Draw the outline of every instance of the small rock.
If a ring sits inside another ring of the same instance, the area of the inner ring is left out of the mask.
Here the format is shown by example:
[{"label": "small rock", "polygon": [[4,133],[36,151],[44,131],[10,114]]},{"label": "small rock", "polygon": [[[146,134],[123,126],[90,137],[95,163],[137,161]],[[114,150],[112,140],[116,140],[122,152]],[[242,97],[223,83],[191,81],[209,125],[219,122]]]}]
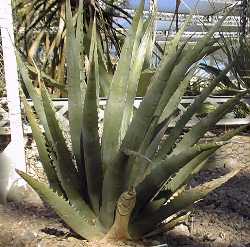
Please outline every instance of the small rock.
[{"label": "small rock", "polygon": [[225,240],[219,237],[218,239],[217,237],[213,243],[213,247],[228,247],[229,244],[230,243]]},{"label": "small rock", "polygon": [[203,241],[215,241],[216,239],[217,238],[213,235],[215,234],[210,233],[206,233],[203,237]]},{"label": "small rock", "polygon": [[35,232],[28,231],[26,232],[22,235],[22,239],[27,241],[31,241],[35,239],[36,238],[38,234]]},{"label": "small rock", "polygon": [[136,244],[136,247],[144,247],[144,245],[142,244]]},{"label": "small rock", "polygon": [[177,226],[172,230],[168,232],[170,233],[174,233],[175,235],[179,235],[190,236],[190,232],[187,226],[183,224],[181,224]]},{"label": "small rock", "polygon": [[234,242],[230,244],[229,247],[244,247],[246,246],[240,243]]},{"label": "small rock", "polygon": [[74,242],[78,240],[77,239],[73,237],[69,237],[66,239],[70,242]]},{"label": "small rock", "polygon": [[20,236],[20,238],[14,240],[13,245],[13,247],[29,247],[34,246],[34,242],[36,238],[37,234],[34,233],[30,231],[26,231],[25,233]]}]

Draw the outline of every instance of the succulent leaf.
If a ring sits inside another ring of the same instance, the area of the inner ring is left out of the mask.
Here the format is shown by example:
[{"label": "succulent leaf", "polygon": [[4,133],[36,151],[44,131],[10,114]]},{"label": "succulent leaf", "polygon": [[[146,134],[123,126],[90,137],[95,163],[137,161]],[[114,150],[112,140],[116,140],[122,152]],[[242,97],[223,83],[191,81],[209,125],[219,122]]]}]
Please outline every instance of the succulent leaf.
[{"label": "succulent leaf", "polygon": [[139,236],[151,231],[160,223],[165,219],[170,216],[180,211],[185,210],[198,201],[205,197],[209,193],[217,188],[226,182],[238,173],[241,169],[237,169],[221,177],[205,183],[199,186],[186,190],[178,195],[170,201],[165,205],[160,208],[151,215],[145,216],[141,218],[131,225],[130,232],[134,237]]},{"label": "succulent leaf", "polygon": [[[128,84],[126,101],[123,116],[122,126],[121,130],[120,139],[122,140],[124,137],[126,133],[132,118],[134,109],[134,102],[136,95],[137,90],[139,81],[143,66],[144,61],[146,56],[147,46],[148,46],[150,42],[150,38],[152,34],[152,27],[154,19],[151,17],[148,22],[146,28],[145,32],[141,38],[140,44],[138,44],[140,40],[135,40],[132,53],[132,58],[130,71],[128,79]],[[142,33],[138,29],[137,32]]]},{"label": "succulent leaf", "polygon": [[[68,94],[68,106],[69,118],[70,132],[72,144],[72,147],[76,161],[78,171],[81,181],[85,181],[85,171],[83,161],[81,154],[80,143],[80,139],[83,104],[84,96],[86,88],[86,83],[80,77],[80,66],[81,62],[80,57],[80,53],[79,49],[77,50],[80,46],[79,41],[80,43],[79,36],[76,40],[75,31],[71,10],[70,1],[68,0],[66,2],[66,26],[67,30],[66,35],[66,52],[67,72]],[[85,185],[82,182],[82,187]],[[80,18],[77,19],[80,21]]]},{"label": "succulent leaf", "polygon": [[189,219],[190,213],[189,211],[188,213],[180,214],[180,215],[178,214],[173,217],[169,217],[172,219],[166,219],[167,222],[164,221],[164,222],[161,227],[145,235],[144,237],[149,238],[147,237],[152,237],[161,233],[167,232],[168,231],[172,229],[178,225],[185,223]]},{"label": "succulent leaf", "polygon": [[42,88],[42,95],[43,103],[48,124],[49,128],[50,128],[53,140],[53,145],[55,149],[57,156],[57,160],[58,160],[56,169],[57,175],[64,190],[68,199],[73,206],[78,209],[80,214],[84,216],[87,212],[87,216],[92,220],[96,218],[94,214],[82,197],[81,192],[81,187],[79,177],[76,171],[76,169],[72,159],[71,155],[65,142],[64,136],[57,119],[56,118],[54,110],[46,89],[43,85]]},{"label": "succulent leaf", "polygon": [[40,158],[50,186],[58,195],[62,195],[63,191],[57,176],[53,165],[53,161],[49,156],[49,154],[47,150],[46,141],[40,128],[38,124],[35,116],[32,111],[32,110],[25,97],[22,97],[22,100],[24,107],[25,112],[31,127],[33,135],[34,138],[38,149],[39,156]]},{"label": "succulent leaf", "polygon": [[[81,85],[84,85],[85,81],[85,75],[84,56],[85,49],[84,42],[84,35],[83,26],[84,28],[83,21],[83,0],[80,0],[79,3],[78,14],[77,18],[76,37],[76,45],[77,43],[76,51],[80,52],[79,53],[79,61],[80,77]],[[84,95],[84,92],[83,93]]]},{"label": "succulent leaf", "polygon": [[[119,149],[121,142],[121,138],[120,134],[122,134],[120,131],[122,127],[122,122],[124,114],[124,110],[126,103],[127,96],[129,85],[129,79],[130,71],[132,68],[131,60],[133,60],[133,50],[135,53],[135,49],[138,49],[137,45],[141,36],[142,28],[142,20],[141,16],[142,8],[141,8],[138,13],[129,31],[122,49],[121,55],[114,75],[110,87],[110,91],[105,111],[104,120],[103,134],[102,139],[102,153],[104,168],[107,169],[112,163]],[[126,118],[125,121],[129,121]]]},{"label": "succulent leaf", "polygon": [[192,161],[195,157],[199,157],[199,153],[201,156],[205,151],[210,149],[214,150],[217,147],[221,147],[222,143],[216,142],[212,143],[196,145],[176,155],[172,155],[164,160],[158,162],[158,164],[155,164],[155,168],[151,171],[149,175],[145,177],[141,184],[136,187],[137,195],[137,201],[135,213],[137,215],[144,206],[148,202],[156,195],[169,178],[188,163]]},{"label": "succulent leaf", "polygon": [[104,235],[96,225],[94,221],[90,221],[83,218],[83,216],[78,213],[69,203],[59,196],[49,188],[46,184],[42,183],[21,171],[16,171],[23,179],[27,181],[30,186],[38,193],[42,200],[46,202],[53,208],[60,218],[78,234],[82,237],[88,240],[95,240],[103,238]]},{"label": "succulent leaf", "polygon": [[[186,27],[183,27],[172,41],[171,45],[172,49],[168,57],[165,57],[162,61],[160,67],[154,75],[151,82],[151,85],[133,118],[129,128],[124,138],[119,151],[107,170],[104,177],[103,190],[103,205],[102,205],[104,217],[108,218],[110,226],[112,223],[111,219],[115,209],[116,203],[121,193],[127,189],[127,181],[126,176],[129,176],[131,167],[126,166],[127,162],[128,156],[124,154],[122,150],[130,149],[137,152],[143,139],[152,120],[153,114],[156,108],[167,80],[170,74],[176,60],[181,51],[179,50],[175,50]],[[114,123],[112,120],[112,128],[113,128]],[[120,60],[123,59],[122,53]],[[124,170],[124,173],[119,172]]]},{"label": "succulent leaf", "polygon": [[175,126],[176,127],[171,130],[169,135],[167,139],[163,142],[158,151],[156,159],[159,160],[163,159],[166,154],[169,154],[172,149],[172,148],[176,141],[179,137],[183,130],[183,129],[188,122],[197,111],[201,108],[202,104],[220,81],[230,70],[232,68],[232,64],[229,64],[212,82],[209,86],[202,90],[201,94],[200,94],[183,114],[177,122],[176,122]]},{"label": "succulent leaf", "polygon": [[[90,67],[88,75],[88,80],[86,92],[85,97],[83,113],[82,130],[82,139],[84,154],[86,175],[88,191],[92,207],[96,215],[99,214],[101,199],[102,185],[103,175],[101,155],[101,149],[99,140],[98,125],[98,97],[97,92],[98,80],[96,77],[96,73],[98,73],[98,67],[97,50],[95,39],[92,39],[93,45],[92,53],[90,59]],[[93,35],[94,37],[96,32],[95,27],[95,23],[93,29]]]},{"label": "succulent leaf", "polygon": [[166,119],[168,119],[178,107],[178,106],[181,101],[182,97],[186,91],[187,88],[190,82],[190,81],[194,75],[195,69],[192,70],[194,71],[190,71],[186,76],[172,96],[167,104],[164,109],[159,119],[158,123],[160,123]]},{"label": "succulent leaf", "polygon": [[[43,79],[46,86],[53,87],[58,89],[65,93],[67,93],[67,88],[65,84],[61,84],[59,83],[51,77],[44,72],[42,70],[40,73],[41,78]],[[37,74],[37,71],[35,67],[27,64],[26,66],[28,70],[32,72],[33,73]]]},{"label": "succulent leaf", "polygon": [[25,88],[28,92],[33,102],[34,107],[39,118],[42,124],[46,134],[47,139],[48,137],[49,142],[52,142],[52,138],[50,132],[47,122],[44,110],[41,99],[41,97],[38,93],[33,85],[32,81],[29,76],[29,74],[27,68],[22,60],[20,53],[16,50],[16,57],[19,70],[25,86]]},{"label": "succulent leaf", "polygon": [[150,125],[162,94],[172,70],[174,67],[176,60],[181,53],[183,49],[177,49],[180,42],[181,36],[185,30],[189,22],[186,22],[179,31],[171,42],[169,49],[168,55],[164,56],[157,70],[151,79],[151,82],[148,88],[147,93],[143,99],[134,117],[123,141],[122,146],[126,147],[127,146],[134,151],[138,150]]},{"label": "succulent leaf", "polygon": [[[122,49],[121,56],[110,86],[110,93],[105,111],[102,141],[102,158],[105,174],[103,184],[101,216],[101,221],[106,225],[111,226],[113,222],[114,212],[117,201],[124,188],[119,188],[120,186],[124,187],[122,181],[117,181],[117,173],[121,172],[113,168],[116,167],[116,157],[120,147],[121,141],[120,130],[122,126],[123,114],[127,96],[128,82],[131,66],[131,62],[134,45],[138,43],[142,30],[142,12],[144,8],[144,1],[141,1],[140,7],[136,13]],[[114,186],[114,182],[120,184]]]},{"label": "succulent leaf", "polygon": [[246,95],[246,91],[239,94],[216,108],[216,110],[210,113],[206,117],[202,119],[194,126],[192,128],[189,132],[185,134],[183,138],[174,150],[173,153],[178,153],[184,150],[188,147],[194,145],[211,127],[212,126],[218,122],[222,117],[233,109],[235,105],[239,103],[242,96]]},{"label": "succulent leaf", "polygon": [[[209,150],[206,151],[200,154],[191,161],[185,166],[177,172],[177,173],[167,185],[166,183],[166,190],[169,190],[172,194],[182,186],[187,183],[203,168],[206,163],[207,158],[219,148],[219,146],[213,149]],[[235,135],[248,127],[246,126],[242,126],[225,134],[217,138],[216,137],[217,142],[224,142],[229,140]]]}]

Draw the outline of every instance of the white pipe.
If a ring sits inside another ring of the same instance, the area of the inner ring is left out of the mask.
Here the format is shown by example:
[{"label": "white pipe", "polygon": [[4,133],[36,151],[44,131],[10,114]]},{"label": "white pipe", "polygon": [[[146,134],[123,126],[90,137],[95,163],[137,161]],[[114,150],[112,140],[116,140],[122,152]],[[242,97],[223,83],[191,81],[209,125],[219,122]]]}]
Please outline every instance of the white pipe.
[{"label": "white pipe", "polygon": [[[4,64],[5,80],[6,84],[8,105],[9,111],[9,115],[11,135],[11,142],[5,150],[1,155],[4,156],[5,162],[0,165],[5,167],[5,170],[9,170],[9,180],[7,185],[6,183],[6,190],[8,190],[12,184],[21,178],[16,174],[15,169],[25,171],[26,169],[24,146],[23,130],[22,126],[21,113],[19,93],[19,86],[17,69],[17,65],[15,56],[14,41],[14,34],[12,13],[11,0],[0,0],[0,23]],[[25,184],[22,180],[21,185]]]}]

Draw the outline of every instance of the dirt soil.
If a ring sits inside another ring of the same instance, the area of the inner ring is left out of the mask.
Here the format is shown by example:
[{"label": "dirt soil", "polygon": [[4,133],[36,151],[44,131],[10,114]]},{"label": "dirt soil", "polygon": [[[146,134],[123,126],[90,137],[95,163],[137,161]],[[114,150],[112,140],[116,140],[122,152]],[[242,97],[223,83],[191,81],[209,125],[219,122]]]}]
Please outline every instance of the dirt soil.
[{"label": "dirt soil", "polygon": [[[102,242],[97,243],[88,243],[80,238],[70,231],[50,209],[42,204],[37,198],[28,198],[22,203],[15,203],[11,202],[4,206],[0,206],[0,247],[53,247],[104,246],[138,246],[147,246],[192,247],[250,247],[250,162],[248,166],[222,187],[213,192],[205,199],[196,204],[188,222],[167,233],[162,234],[151,239],[145,239],[139,242],[116,243],[110,244]],[[219,167],[213,167],[208,170],[202,172],[192,181],[191,185],[194,186],[206,181],[224,174],[240,163],[235,162],[223,165]],[[35,158],[33,162],[38,162]],[[32,160],[29,154],[28,157]]]}]

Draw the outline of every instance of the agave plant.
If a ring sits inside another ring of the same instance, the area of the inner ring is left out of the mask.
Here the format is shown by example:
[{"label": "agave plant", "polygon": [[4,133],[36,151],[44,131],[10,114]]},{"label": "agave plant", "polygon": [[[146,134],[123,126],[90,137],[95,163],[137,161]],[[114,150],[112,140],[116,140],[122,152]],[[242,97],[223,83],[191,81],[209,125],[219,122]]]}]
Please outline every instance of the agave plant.
[{"label": "agave plant", "polygon": [[[111,239],[137,239],[155,230],[164,220],[167,227],[173,227],[181,221],[192,205],[235,175],[239,170],[233,171],[224,176],[193,188],[188,189],[186,185],[204,166],[207,158],[230,138],[244,129],[244,126],[216,138],[213,142],[200,144],[199,141],[207,131],[212,126],[236,105],[244,93],[239,94],[214,110],[182,136],[186,124],[223,77],[230,69],[230,65],[215,78],[208,87],[204,89],[177,122],[166,139],[165,132],[190,81],[197,61],[207,50],[207,45],[211,45],[212,34],[219,29],[224,17],[195,46],[192,50],[185,50],[186,42],[181,43],[181,37],[190,19],[183,25],[166,50],[159,67],[152,77],[145,96],[137,110],[133,105],[149,41],[153,32],[154,15],[144,21],[143,16],[144,0],[134,16],[133,22],[123,45],[119,62],[109,85],[109,95],[105,110],[104,122],[101,132],[98,126],[98,107],[100,87],[99,60],[97,45],[95,20],[93,21],[91,43],[85,69],[80,66],[81,45],[78,32],[74,33],[70,4],[69,0],[66,7],[67,37],[67,77],[69,88],[69,120],[72,151],[68,148],[51,100],[41,78],[40,81],[40,91],[35,90],[29,77],[27,70],[18,53],[17,58],[21,75],[34,104],[35,114],[24,97],[23,101],[25,110],[30,123],[44,169],[48,179],[47,185],[18,170],[18,172],[40,196],[44,201],[48,203],[65,222],[71,228],[82,237],[91,240],[106,238]],[[36,116],[42,124],[45,135],[40,130]]]},{"label": "agave plant", "polygon": [[[249,82],[249,71],[248,69],[250,53],[249,52],[249,47],[247,39],[239,38],[239,40],[235,40],[231,38],[225,38],[222,34],[221,40],[222,38],[222,47],[223,55],[225,59],[232,63],[231,76],[229,77],[225,75],[221,82],[213,93],[216,95],[224,95],[228,96],[230,95],[234,95],[243,90],[248,89],[250,85]],[[245,117],[249,115],[250,110],[247,104],[241,102],[235,107],[234,112],[236,117]],[[204,63],[202,63],[198,66],[207,73],[213,76],[217,76],[222,70],[220,68],[208,65]],[[217,64],[221,64],[221,61],[216,61]]]}]

